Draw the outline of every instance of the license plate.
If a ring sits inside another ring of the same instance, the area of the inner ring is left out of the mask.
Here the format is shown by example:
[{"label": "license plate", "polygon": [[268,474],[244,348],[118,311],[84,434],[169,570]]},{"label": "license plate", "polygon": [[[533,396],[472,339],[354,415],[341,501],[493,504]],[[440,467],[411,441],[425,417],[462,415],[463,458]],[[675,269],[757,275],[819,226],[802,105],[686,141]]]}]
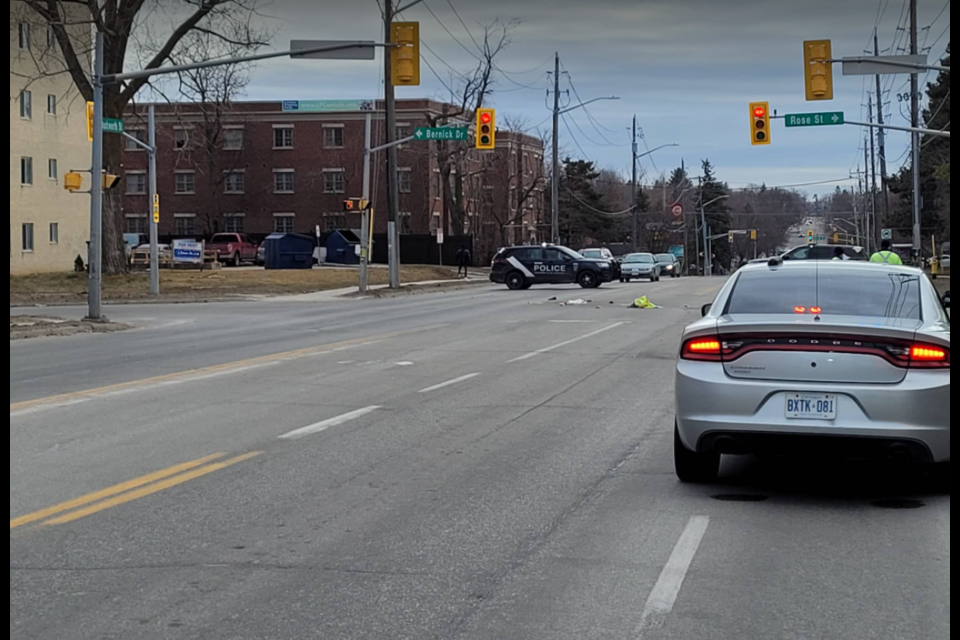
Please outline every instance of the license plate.
[{"label": "license plate", "polygon": [[808,420],[836,420],[838,411],[838,400],[836,395],[830,394],[796,393],[787,395],[785,415],[787,419]]}]

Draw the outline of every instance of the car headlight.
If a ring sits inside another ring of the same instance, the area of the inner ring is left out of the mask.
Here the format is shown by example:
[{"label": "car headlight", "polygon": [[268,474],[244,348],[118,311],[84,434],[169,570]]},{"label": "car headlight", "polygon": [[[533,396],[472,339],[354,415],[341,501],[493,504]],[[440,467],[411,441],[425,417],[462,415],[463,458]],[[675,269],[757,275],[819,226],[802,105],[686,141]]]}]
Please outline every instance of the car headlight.
[{"label": "car headlight", "polygon": [[673,270],[673,265],[668,265],[664,268],[669,271],[669,270]]}]

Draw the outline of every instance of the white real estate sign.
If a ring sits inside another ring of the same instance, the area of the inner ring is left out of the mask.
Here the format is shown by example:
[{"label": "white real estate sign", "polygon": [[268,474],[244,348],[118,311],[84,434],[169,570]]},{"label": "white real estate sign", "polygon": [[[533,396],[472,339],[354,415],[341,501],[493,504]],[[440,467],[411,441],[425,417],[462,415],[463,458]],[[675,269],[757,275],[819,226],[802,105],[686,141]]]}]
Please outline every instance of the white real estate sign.
[{"label": "white real estate sign", "polygon": [[174,240],[172,246],[174,263],[189,264],[203,264],[203,243],[192,240]]}]

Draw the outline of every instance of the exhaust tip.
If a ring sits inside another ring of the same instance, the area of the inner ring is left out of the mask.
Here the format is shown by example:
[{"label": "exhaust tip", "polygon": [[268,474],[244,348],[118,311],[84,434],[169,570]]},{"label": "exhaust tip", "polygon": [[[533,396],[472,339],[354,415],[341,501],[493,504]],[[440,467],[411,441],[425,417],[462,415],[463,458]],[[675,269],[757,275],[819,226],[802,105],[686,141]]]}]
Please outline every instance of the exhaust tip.
[{"label": "exhaust tip", "polygon": [[731,455],[736,453],[739,448],[735,439],[730,436],[719,436],[713,443],[713,449],[717,452],[721,454]]},{"label": "exhaust tip", "polygon": [[887,448],[887,456],[890,461],[899,462],[905,462],[910,461],[913,457],[912,453],[909,447],[901,443],[894,443]]}]

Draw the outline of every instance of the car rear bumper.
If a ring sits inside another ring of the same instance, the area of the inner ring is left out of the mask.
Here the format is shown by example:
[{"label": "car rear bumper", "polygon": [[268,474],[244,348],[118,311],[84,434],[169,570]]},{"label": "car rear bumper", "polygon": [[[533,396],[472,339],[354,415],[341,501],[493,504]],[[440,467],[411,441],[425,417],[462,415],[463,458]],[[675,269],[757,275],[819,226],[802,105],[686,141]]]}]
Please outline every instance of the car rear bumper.
[{"label": "car rear bumper", "polygon": [[[911,371],[901,383],[889,385],[874,385],[795,383],[772,381],[739,380],[728,377],[719,363],[697,362],[681,360],[677,368],[676,389],[677,422],[682,442],[691,450],[742,453],[774,451],[781,453],[809,453],[850,457],[906,457],[916,460],[941,462],[950,461],[950,398],[949,371]],[[836,420],[792,420],[785,417],[785,395],[792,392],[829,393],[839,396]]]}]

